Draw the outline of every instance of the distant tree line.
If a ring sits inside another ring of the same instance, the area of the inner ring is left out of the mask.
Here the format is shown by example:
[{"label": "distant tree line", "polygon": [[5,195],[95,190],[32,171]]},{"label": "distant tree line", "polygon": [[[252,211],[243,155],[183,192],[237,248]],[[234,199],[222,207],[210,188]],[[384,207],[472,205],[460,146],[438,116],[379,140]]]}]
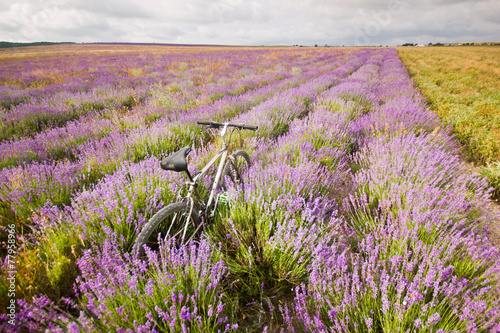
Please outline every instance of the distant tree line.
[{"label": "distant tree line", "polygon": [[44,45],[63,44],[71,44],[75,42],[29,42],[25,43],[21,42],[12,42],[0,41],[0,48],[20,47],[25,46],[37,46]]},{"label": "distant tree line", "polygon": [[[428,43],[427,46],[472,46],[477,45],[475,46],[494,45],[500,45],[500,43],[494,42],[486,42],[458,43],[443,43],[437,42],[439,43]],[[405,43],[400,46],[419,46],[419,44],[415,43]]]}]

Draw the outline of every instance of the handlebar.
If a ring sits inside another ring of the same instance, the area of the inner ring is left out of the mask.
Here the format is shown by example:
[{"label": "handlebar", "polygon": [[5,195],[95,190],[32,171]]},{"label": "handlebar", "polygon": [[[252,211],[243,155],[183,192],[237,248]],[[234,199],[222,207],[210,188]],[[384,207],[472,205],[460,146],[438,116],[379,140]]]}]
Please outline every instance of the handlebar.
[{"label": "handlebar", "polygon": [[[227,126],[228,127],[234,127],[240,129],[246,129],[254,131],[258,130],[258,126],[251,125],[239,124],[227,123]],[[211,127],[212,128],[218,128],[222,127],[226,124],[224,123],[217,122],[213,121],[197,121],[197,124],[202,125],[207,125]]]}]

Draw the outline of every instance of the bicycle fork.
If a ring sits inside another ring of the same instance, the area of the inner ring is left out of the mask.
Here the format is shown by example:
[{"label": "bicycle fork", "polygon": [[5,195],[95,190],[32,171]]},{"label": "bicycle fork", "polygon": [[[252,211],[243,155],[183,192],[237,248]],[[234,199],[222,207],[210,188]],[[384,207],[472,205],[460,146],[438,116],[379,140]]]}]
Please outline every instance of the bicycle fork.
[{"label": "bicycle fork", "polygon": [[[215,177],[207,204],[205,213],[208,214],[208,211],[212,205],[214,198],[216,192],[221,178],[225,163],[227,160],[228,155],[228,151],[226,149],[222,154],[221,162],[218,167],[217,172]],[[209,215],[211,219],[214,215],[215,211],[215,207],[214,208]],[[218,200],[216,200],[215,205],[216,206],[218,202]]]}]

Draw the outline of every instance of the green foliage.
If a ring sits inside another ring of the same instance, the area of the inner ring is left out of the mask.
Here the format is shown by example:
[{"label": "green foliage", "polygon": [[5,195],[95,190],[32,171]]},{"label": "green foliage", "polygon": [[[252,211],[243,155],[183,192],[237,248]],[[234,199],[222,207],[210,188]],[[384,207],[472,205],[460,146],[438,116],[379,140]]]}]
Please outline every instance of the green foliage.
[{"label": "green foliage", "polygon": [[352,109],[358,109],[361,114],[366,114],[372,111],[373,107],[372,102],[365,96],[359,93],[355,92],[346,92],[342,94],[341,94],[340,98],[347,102],[351,101],[354,102],[355,107]]},{"label": "green foliage", "polygon": [[[81,231],[76,228],[68,228],[57,226],[55,227],[46,227],[43,232],[35,231],[36,237],[36,243],[27,243],[19,254],[16,259],[17,267],[17,272],[16,276],[17,288],[16,292],[17,298],[22,298],[29,300],[33,297],[42,293],[57,303],[63,297],[74,297],[74,292],[73,288],[76,277],[80,274],[76,262],[81,255],[84,245],[80,237]],[[7,297],[0,292],[0,298],[3,302]],[[22,228],[16,229],[22,232]],[[6,276],[2,274],[1,279]]]},{"label": "green foliage", "polygon": [[481,168],[481,175],[487,177],[488,181],[489,184],[493,187],[494,191],[491,196],[496,199],[500,199],[500,161],[495,161],[497,162],[489,163],[485,166]]},{"label": "green foliage", "polygon": [[156,134],[156,136],[144,137],[139,139],[130,146],[126,147],[128,151],[127,155],[130,155],[133,162],[137,162],[142,160],[147,156],[153,156],[160,157],[175,151],[184,146],[200,147],[201,142],[208,142],[210,138],[210,133],[200,126],[194,123],[187,123],[183,124],[175,123],[170,126],[162,130],[162,132]]},{"label": "green foliage", "polygon": [[40,42],[11,42],[1,41],[0,44],[0,48],[20,47],[29,46],[40,46],[47,45],[66,44],[74,44],[74,42],[48,42],[44,41]]},{"label": "green foliage", "polygon": [[[73,283],[80,272],[77,267],[76,262],[81,255],[84,245],[80,235],[82,231],[77,228],[69,227],[56,227],[47,229],[39,240],[40,244],[37,248],[39,258],[45,266],[46,275],[51,288],[53,288],[57,295],[66,296],[64,297],[72,296],[73,292]],[[38,284],[39,280],[34,282]],[[53,299],[58,301],[58,298]],[[56,295],[51,294],[52,297]]]}]

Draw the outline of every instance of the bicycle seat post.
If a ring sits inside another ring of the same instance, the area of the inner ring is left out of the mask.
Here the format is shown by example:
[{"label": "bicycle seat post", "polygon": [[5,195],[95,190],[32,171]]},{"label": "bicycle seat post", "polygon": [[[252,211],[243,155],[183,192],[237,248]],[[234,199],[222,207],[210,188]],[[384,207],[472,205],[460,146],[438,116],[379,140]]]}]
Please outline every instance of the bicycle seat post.
[{"label": "bicycle seat post", "polygon": [[227,132],[228,123],[224,123],[223,129],[222,129],[220,134],[221,134],[224,146],[226,147],[227,146],[227,142],[226,141],[225,136]]},{"label": "bicycle seat post", "polygon": [[185,170],[190,181],[189,183],[192,184],[194,183],[194,181],[189,171],[190,170]]}]

